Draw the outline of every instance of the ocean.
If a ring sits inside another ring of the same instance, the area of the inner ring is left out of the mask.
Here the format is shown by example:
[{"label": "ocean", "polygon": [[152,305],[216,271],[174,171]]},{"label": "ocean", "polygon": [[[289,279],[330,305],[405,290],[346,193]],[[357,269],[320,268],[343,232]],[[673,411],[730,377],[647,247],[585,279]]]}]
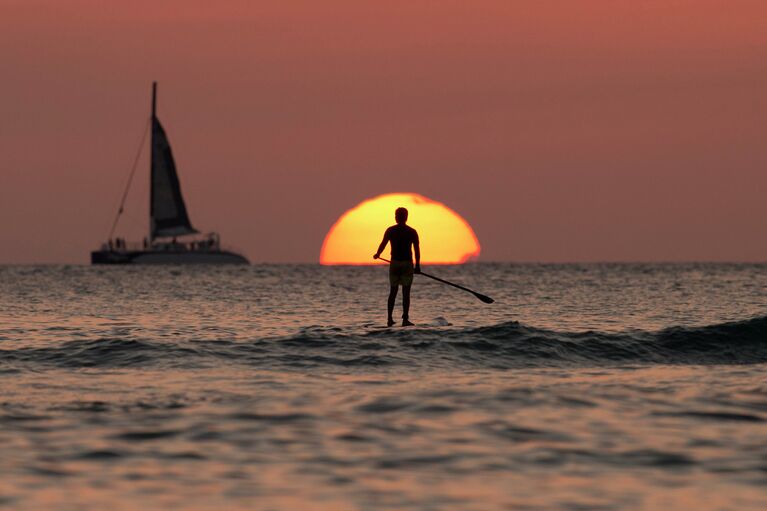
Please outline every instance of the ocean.
[{"label": "ocean", "polygon": [[54,510],[249,510],[753,510],[767,508],[767,264],[599,264],[565,265],[478,263],[461,266],[433,266],[423,270],[495,298],[490,306],[463,292],[417,275],[412,292],[411,328],[385,328],[388,285],[386,267],[324,267],[317,265],[264,265],[215,267],[0,266],[0,508]]}]

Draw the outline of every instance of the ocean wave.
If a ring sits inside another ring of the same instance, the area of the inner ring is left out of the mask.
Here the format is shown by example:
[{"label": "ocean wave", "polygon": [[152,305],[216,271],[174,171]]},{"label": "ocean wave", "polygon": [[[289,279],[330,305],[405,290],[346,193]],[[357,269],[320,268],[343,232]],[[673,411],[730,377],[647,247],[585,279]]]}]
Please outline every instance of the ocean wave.
[{"label": "ocean wave", "polygon": [[294,335],[245,341],[161,340],[126,338],[107,338],[68,340],[45,347],[0,348],[0,369],[8,370],[33,364],[66,368],[110,367],[123,368],[167,366],[192,368],[222,363],[241,363],[265,368],[288,369],[330,366],[342,367],[439,366],[453,365],[503,369],[522,367],[597,366],[633,364],[684,364],[705,365],[728,364],[755,364],[767,362],[767,316],[747,320],[697,327],[672,327],[655,332],[635,331],[612,333],[592,331],[582,332],[561,332],[531,327],[514,321],[474,328],[438,327],[434,328],[388,329],[363,328],[352,330],[335,327],[312,326],[302,329]]}]

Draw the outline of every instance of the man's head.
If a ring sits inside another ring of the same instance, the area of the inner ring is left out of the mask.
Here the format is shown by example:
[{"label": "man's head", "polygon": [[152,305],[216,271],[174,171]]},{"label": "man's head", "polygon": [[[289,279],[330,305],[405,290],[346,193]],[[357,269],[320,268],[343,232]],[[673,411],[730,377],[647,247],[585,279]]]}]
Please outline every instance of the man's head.
[{"label": "man's head", "polygon": [[404,224],[407,222],[408,216],[408,211],[405,207],[400,207],[395,210],[395,219],[398,224]]}]

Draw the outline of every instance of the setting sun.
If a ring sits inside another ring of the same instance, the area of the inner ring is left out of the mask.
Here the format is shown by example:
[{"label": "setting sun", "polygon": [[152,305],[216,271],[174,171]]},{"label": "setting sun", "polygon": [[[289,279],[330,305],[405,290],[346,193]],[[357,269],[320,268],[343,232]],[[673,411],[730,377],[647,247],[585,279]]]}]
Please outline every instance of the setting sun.
[{"label": "setting sun", "polygon": [[[406,207],[409,212],[408,224],[418,231],[421,244],[422,264],[458,264],[477,257],[480,252],[480,245],[471,227],[461,216],[443,204],[414,193],[392,193],[379,196],[366,200],[344,213],[331,228],[326,236],[321,251],[320,264],[375,264],[372,256],[381,240],[385,229],[395,223],[394,212],[397,207]],[[388,258],[388,247],[383,256]]]}]

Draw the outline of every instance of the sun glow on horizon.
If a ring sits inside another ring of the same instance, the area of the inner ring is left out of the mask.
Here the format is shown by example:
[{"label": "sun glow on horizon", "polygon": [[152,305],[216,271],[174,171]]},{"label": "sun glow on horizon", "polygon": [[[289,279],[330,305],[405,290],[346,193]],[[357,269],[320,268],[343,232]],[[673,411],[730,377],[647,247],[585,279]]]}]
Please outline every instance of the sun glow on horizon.
[{"label": "sun glow on horizon", "polygon": [[[320,255],[320,263],[326,265],[357,265],[380,264],[371,258],[381,240],[385,229],[395,223],[394,212],[397,207],[406,207],[409,212],[408,224],[418,231],[420,241],[422,264],[460,264],[479,256],[480,246],[475,234],[466,220],[445,205],[415,193],[390,193],[367,199],[343,214],[330,229],[324,240]],[[390,245],[381,255],[388,258]]]}]

